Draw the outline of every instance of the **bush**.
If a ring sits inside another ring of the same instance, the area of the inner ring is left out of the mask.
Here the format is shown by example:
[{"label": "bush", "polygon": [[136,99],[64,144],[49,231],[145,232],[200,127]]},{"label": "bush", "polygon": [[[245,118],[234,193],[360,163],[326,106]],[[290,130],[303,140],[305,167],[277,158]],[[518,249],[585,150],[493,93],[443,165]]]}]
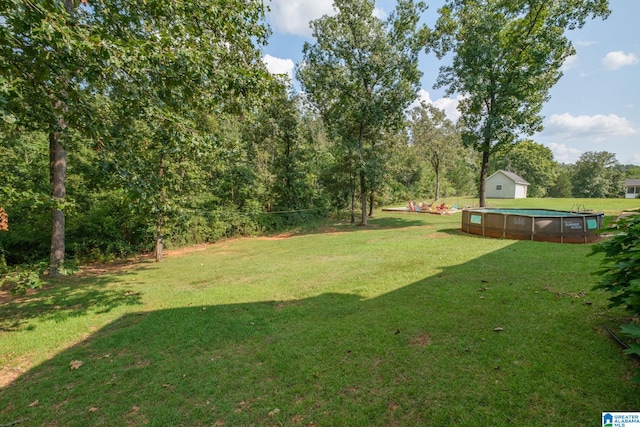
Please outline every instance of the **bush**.
[{"label": "bush", "polygon": [[602,232],[611,233],[611,237],[593,246],[592,255],[598,253],[604,253],[604,257],[601,263],[601,269],[594,273],[600,276],[599,284],[593,289],[603,289],[613,294],[610,298],[611,307],[621,306],[636,315],[640,315],[640,212],[618,219]]},{"label": "bush", "polygon": [[[599,284],[593,289],[602,289],[612,294],[610,307],[623,307],[637,319],[640,314],[640,213],[636,213],[629,216],[620,218],[602,232],[612,234],[611,237],[593,246],[591,255],[602,252],[605,256],[601,262],[601,269],[594,273],[600,276]],[[632,323],[622,327],[622,333],[636,341],[625,352],[629,354],[635,354],[640,356],[640,327],[637,323]],[[640,383],[640,369],[632,381]]]}]

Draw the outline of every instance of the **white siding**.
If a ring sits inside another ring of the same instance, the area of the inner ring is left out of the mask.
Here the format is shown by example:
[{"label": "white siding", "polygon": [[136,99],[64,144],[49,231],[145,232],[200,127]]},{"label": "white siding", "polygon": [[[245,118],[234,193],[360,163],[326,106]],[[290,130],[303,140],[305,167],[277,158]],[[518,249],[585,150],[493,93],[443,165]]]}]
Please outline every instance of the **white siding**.
[{"label": "white siding", "polygon": [[517,183],[512,179],[499,171],[487,178],[486,185],[486,198],[507,198],[511,199],[518,198],[527,198],[527,185]]}]

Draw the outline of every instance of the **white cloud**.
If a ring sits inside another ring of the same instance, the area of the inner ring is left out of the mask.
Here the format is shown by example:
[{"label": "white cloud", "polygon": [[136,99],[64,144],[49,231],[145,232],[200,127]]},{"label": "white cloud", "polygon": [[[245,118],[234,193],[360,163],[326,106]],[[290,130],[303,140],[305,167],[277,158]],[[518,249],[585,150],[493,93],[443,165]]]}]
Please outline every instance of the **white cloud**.
[{"label": "white cloud", "polygon": [[621,51],[614,51],[609,53],[603,58],[602,62],[605,68],[609,70],[617,70],[625,66],[633,65],[639,62],[640,60],[636,55],[632,53],[626,54]]},{"label": "white cloud", "polygon": [[629,164],[640,165],[640,152],[636,153],[634,153],[631,158],[627,161],[624,161],[623,164]]},{"label": "white cloud", "polygon": [[552,151],[554,155],[554,159],[558,162],[565,163],[575,163],[578,159],[582,153],[582,151],[574,148],[568,147],[564,144],[553,143],[549,143],[548,146]]},{"label": "white cloud", "polygon": [[381,8],[375,7],[373,12],[373,16],[381,20],[383,20],[387,18],[387,13]]},{"label": "white cloud", "polygon": [[269,14],[271,24],[275,31],[288,34],[307,36],[311,36],[312,32],[309,25],[310,21],[317,19],[327,14],[330,15],[336,14],[333,8],[333,0],[272,0],[271,7],[271,11]]},{"label": "white cloud", "polygon": [[455,99],[453,99],[448,97],[440,98],[435,101],[431,100],[429,92],[425,90],[421,89],[418,93],[417,99],[410,105],[409,110],[417,106],[422,102],[433,105],[437,108],[443,110],[448,118],[455,123],[460,117],[460,112],[456,109],[462,97],[458,95]]},{"label": "white cloud", "polygon": [[571,55],[566,58],[561,68],[563,72],[576,67],[578,66],[578,56],[576,55]]},{"label": "white cloud", "polygon": [[269,72],[276,75],[285,74],[292,80],[293,78],[293,70],[295,65],[292,59],[284,59],[275,57],[268,54],[262,59],[266,66]]},{"label": "white cloud", "polygon": [[584,40],[578,40],[574,42],[577,46],[586,47],[597,44],[597,42],[596,41]]},{"label": "white cloud", "polygon": [[626,136],[633,135],[639,132],[627,119],[613,114],[608,115],[574,116],[568,113],[562,114],[554,114],[549,118],[545,127],[544,134],[559,135],[568,139],[581,138],[601,142],[611,137]]}]

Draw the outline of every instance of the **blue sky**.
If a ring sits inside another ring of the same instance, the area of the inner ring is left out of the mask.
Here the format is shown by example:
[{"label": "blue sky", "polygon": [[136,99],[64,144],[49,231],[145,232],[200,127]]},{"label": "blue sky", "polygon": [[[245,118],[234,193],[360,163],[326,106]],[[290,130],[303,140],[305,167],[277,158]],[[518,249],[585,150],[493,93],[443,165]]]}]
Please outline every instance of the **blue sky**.
[{"label": "blue sky", "polygon": [[[640,31],[638,18],[640,14],[640,0],[610,0],[611,15],[604,21],[599,19],[588,21],[584,27],[567,33],[578,54],[566,61],[563,76],[550,93],[551,99],[543,109],[545,130],[531,137],[534,141],[546,145],[553,151],[556,162],[573,163],[586,151],[607,151],[615,154],[618,161],[624,164],[640,165]],[[263,50],[263,59],[272,73],[291,73],[295,65],[301,61],[304,41],[313,42],[308,22],[325,14],[333,14],[332,0],[271,0],[268,20],[273,32],[268,45]],[[451,118],[457,118],[457,96],[445,98],[443,89],[433,89],[441,62],[432,54],[422,53],[419,66],[424,73],[419,97],[445,110]],[[432,27],[437,17],[437,9],[443,4],[443,0],[427,1],[429,8],[423,17],[425,23]],[[383,18],[394,9],[395,0],[376,0],[376,12]]]}]

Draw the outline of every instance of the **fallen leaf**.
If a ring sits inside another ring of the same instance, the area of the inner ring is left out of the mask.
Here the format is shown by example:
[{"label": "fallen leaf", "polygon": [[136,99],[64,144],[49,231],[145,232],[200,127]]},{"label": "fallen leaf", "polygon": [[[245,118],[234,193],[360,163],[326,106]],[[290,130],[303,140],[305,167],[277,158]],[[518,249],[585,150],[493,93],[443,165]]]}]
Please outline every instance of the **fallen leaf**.
[{"label": "fallen leaf", "polygon": [[498,327],[494,328],[494,331],[499,332],[505,330],[501,327]]},{"label": "fallen leaf", "polygon": [[80,367],[85,363],[79,360],[72,360],[69,365],[70,365],[70,369],[73,370],[80,368]]},{"label": "fallen leaf", "polygon": [[274,409],[268,413],[269,418],[270,417],[274,417],[273,416],[278,414],[280,411],[280,409],[278,408],[276,408]]},{"label": "fallen leaf", "polygon": [[35,401],[28,405],[28,407],[35,407],[39,405],[39,400],[35,400]]},{"label": "fallen leaf", "polygon": [[96,412],[100,409],[97,407],[92,407],[88,409],[90,410],[88,411],[91,413]]}]

